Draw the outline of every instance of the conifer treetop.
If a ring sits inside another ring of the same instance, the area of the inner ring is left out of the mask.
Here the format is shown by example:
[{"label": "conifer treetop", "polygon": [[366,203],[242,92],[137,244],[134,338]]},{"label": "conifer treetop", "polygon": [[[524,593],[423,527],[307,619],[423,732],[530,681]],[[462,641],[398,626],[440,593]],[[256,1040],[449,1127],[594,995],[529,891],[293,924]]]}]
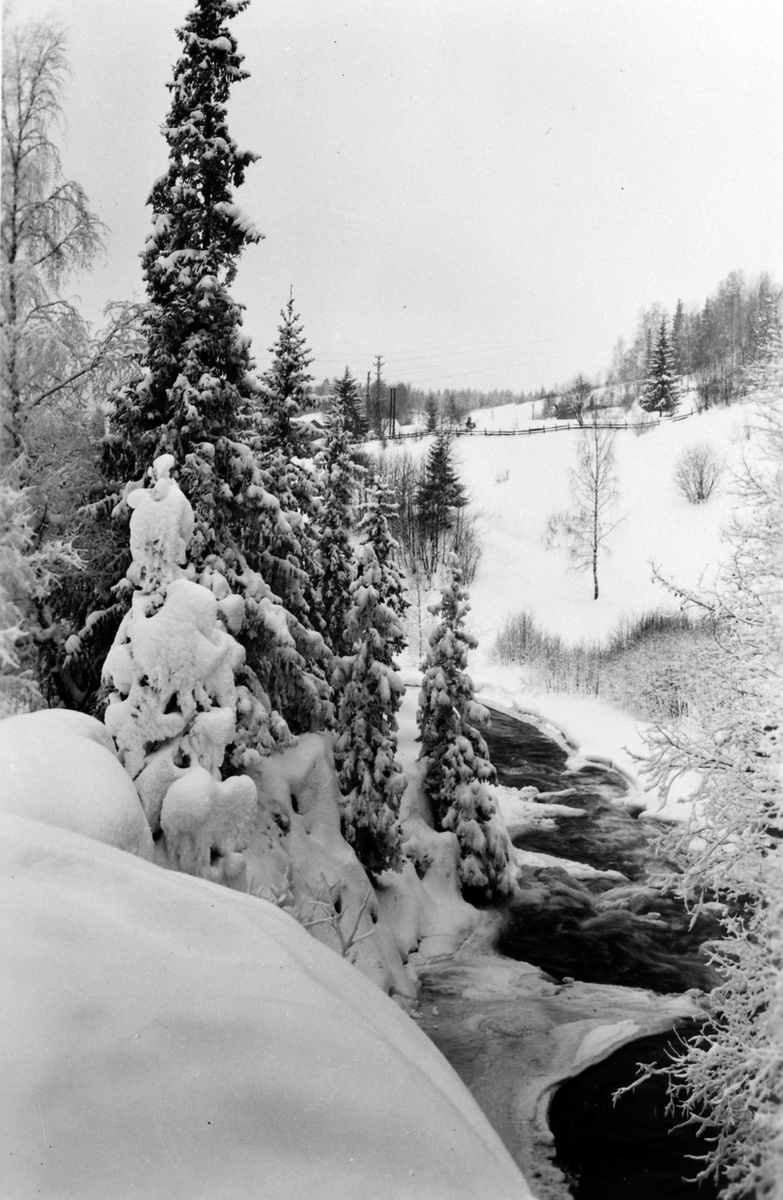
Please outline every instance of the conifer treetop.
[{"label": "conifer treetop", "polygon": [[225,23],[248,6],[250,0],[199,0],[176,35],[184,48],[168,87],[172,94],[172,104],[162,131],[170,150],[168,172],[155,182],[148,202],[156,218],[143,258],[150,299],[162,301],[181,284],[191,282],[202,292],[202,308],[209,310],[216,285],[229,286],[236,275],[236,261],[244,246],[261,240],[261,234],[233,201],[233,191],[244,182],[246,168],[259,157],[251,151],[240,151],[228,131],[226,109],[231,85],[248,78],[234,37]]},{"label": "conifer treetop", "polygon": [[234,201],[234,189],[242,184],[247,166],[258,156],[238,149],[228,131],[226,109],[231,85],[248,77],[227,21],[247,6],[248,0],[199,0],[177,33],[183,49],[170,82],[171,106],[162,131],[169,148],[168,170],[155,182],[148,202],[153,211],[153,226],[142,255],[149,305],[145,321],[147,349],[142,379],[118,397],[115,424],[122,437],[125,458],[118,471],[136,478],[150,460],[169,451],[201,490],[208,474],[224,475],[228,468],[215,460],[230,455],[224,439],[245,440],[249,408],[258,391],[247,337],[242,333],[242,307],[228,294],[242,249],[262,237]]},{"label": "conifer treetop", "polygon": [[357,382],[346,365],[343,377],[335,382],[335,403],[341,406],[346,427],[353,438],[362,439],[367,434],[369,427],[362,397]]},{"label": "conifer treetop", "polygon": [[264,405],[269,424],[269,433],[274,443],[281,446],[286,446],[296,439],[292,425],[293,419],[301,414],[309,400],[309,386],[313,377],[308,371],[312,358],[306,343],[303,324],[298,313],[294,312],[294,300],[292,292],[285,306],[281,311],[281,323],[278,327],[278,340],[269,350],[273,357],[271,366],[264,372],[262,379],[266,392]]},{"label": "conifer treetop", "polygon": [[667,331],[665,318],[663,317],[649,368],[649,377],[645,383],[640,405],[647,411],[673,412],[679,404],[679,382],[676,376],[673,360],[672,349]]}]

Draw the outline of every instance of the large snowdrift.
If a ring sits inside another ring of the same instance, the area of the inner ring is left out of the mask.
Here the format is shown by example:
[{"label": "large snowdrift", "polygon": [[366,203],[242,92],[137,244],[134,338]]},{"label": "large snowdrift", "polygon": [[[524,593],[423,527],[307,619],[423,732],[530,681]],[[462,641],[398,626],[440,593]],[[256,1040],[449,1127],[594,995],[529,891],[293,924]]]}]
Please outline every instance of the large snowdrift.
[{"label": "large snowdrift", "polygon": [[100,722],[85,714],[56,709],[13,716],[0,721],[0,813],[14,814],[73,831],[146,858],[153,858],[153,843],[151,833],[132,781],[118,760],[111,737]]},{"label": "large snowdrift", "polygon": [[460,1081],[426,1037],[380,990],[272,905],[200,879],[164,870],[112,847],[25,818],[0,817],[0,929],[2,937],[0,1120],[5,1195],[60,1200],[153,1197],[188,1200],[258,1196],[268,1200],[397,1198],[522,1200],[531,1194],[512,1160]]}]

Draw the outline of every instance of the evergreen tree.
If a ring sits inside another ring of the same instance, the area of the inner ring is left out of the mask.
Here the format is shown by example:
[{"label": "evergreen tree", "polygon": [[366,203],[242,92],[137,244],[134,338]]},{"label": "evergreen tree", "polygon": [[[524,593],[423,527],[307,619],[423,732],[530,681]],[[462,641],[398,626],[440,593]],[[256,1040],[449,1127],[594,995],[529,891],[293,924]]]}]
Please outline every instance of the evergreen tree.
[{"label": "evergreen tree", "polygon": [[256,155],[237,149],[226,124],[226,106],[231,85],[248,77],[227,21],[248,6],[249,0],[199,0],[176,35],[184,48],[168,87],[173,98],[163,131],[169,150],[169,169],[155,183],[149,200],[154,222],[141,259],[150,306],[144,322],[147,344],[144,377],[117,397],[111,445],[123,478],[142,479],[148,462],[167,451],[180,463],[180,485],[192,497],[196,519],[196,556],[219,549],[238,515],[234,495],[243,493],[250,459],[236,445],[249,431],[248,410],[259,394],[247,338],[241,333],[242,311],[229,292],[242,248],[258,242],[262,237],[233,202],[233,189],[239,186]]},{"label": "evergreen tree", "polygon": [[685,364],[685,314],[682,300],[678,300],[672,324],[671,343],[671,354],[673,370],[678,377],[686,373]]},{"label": "evergreen tree", "polygon": [[302,432],[295,422],[295,418],[301,415],[310,402],[312,377],[307,370],[313,359],[309,352],[300,315],[294,311],[294,300],[292,292],[286,305],[282,310],[277,341],[269,350],[273,357],[271,366],[262,376],[263,391],[262,400],[264,444],[279,447],[290,457],[299,452],[303,444]]},{"label": "evergreen tree", "polygon": [[[179,464],[179,484],[193,506],[195,525],[190,551],[197,572],[219,574],[246,597],[246,625],[241,634],[248,662],[268,694],[271,705],[296,729],[317,727],[330,717],[329,689],[313,662],[327,654],[321,638],[307,629],[292,610],[281,605],[266,578],[276,546],[297,547],[296,531],[258,466],[257,412],[261,399],[239,306],[229,295],[241,250],[262,237],[232,199],[255,155],[237,148],[226,126],[226,106],[231,85],[247,77],[228,21],[246,8],[250,0],[199,0],[177,35],[183,48],[170,85],[172,104],[163,130],[169,149],[169,169],[154,185],[150,199],[154,221],[142,259],[149,301],[145,324],[147,348],[141,379],[118,395],[106,456],[118,482],[143,477],[147,463],[168,451]],[[291,581],[289,595],[305,589],[304,573],[292,552],[274,557],[278,577]]]},{"label": "evergreen tree", "polygon": [[428,456],[424,476],[417,490],[417,505],[429,571],[433,574],[446,552],[446,533],[453,524],[455,512],[467,505],[467,495],[454,467],[451,449],[451,440],[447,431],[441,428],[436,434]]},{"label": "evergreen tree", "polygon": [[350,588],[351,605],[346,618],[347,639],[353,644],[353,653],[339,660],[332,683],[338,696],[338,726],[341,731],[334,748],[341,792],[345,798],[342,816],[344,836],[353,846],[367,872],[375,878],[384,869],[399,869],[401,860],[399,814],[400,799],[407,782],[397,758],[397,716],[405,689],[391,659],[392,646],[399,645],[404,636],[400,620],[384,595],[387,578],[371,541],[364,541],[359,550],[356,578]]},{"label": "evergreen tree", "polygon": [[319,614],[327,643],[336,655],[345,655],[351,652],[352,646],[347,627],[347,614],[349,606],[349,591],[353,578],[352,552],[350,534],[355,522],[352,502],[357,470],[351,459],[349,435],[346,428],[346,401],[339,392],[327,417],[325,446],[315,462],[322,482],[323,504],[319,527],[320,580],[318,602]]},{"label": "evergreen tree", "polygon": [[346,365],[344,376],[335,383],[335,394],[340,403],[347,432],[353,440],[362,440],[369,431],[369,427],[364,402],[359,390],[358,384]]},{"label": "evergreen tree", "polygon": [[481,731],[488,723],[488,710],[474,701],[473,684],[466,671],[468,650],[476,647],[476,639],[466,631],[464,623],[470,607],[456,555],[451,554],[448,561],[446,578],[440,599],[429,610],[441,618],[430,636],[417,717],[421,743],[420,757],[427,759],[423,786],[433,808],[436,829],[454,831],[460,848],[460,876],[464,889],[486,895],[507,894],[513,891],[512,848],[487,786],[497,780]]},{"label": "evergreen tree", "polygon": [[370,489],[359,528],[363,541],[372,544],[381,574],[380,593],[386,606],[390,609],[396,619],[397,629],[389,629],[383,650],[379,651],[387,665],[394,666],[393,658],[402,651],[407,642],[404,626],[405,613],[409,607],[403,573],[399,561],[400,546],[391,534],[391,523],[396,515],[398,508],[392,490],[377,480]]},{"label": "evergreen tree", "polygon": [[[322,517],[322,506],[308,462],[313,453],[297,419],[310,397],[308,367],[311,360],[300,317],[294,310],[292,294],[281,315],[277,342],[270,349],[273,356],[272,364],[262,378],[262,390],[257,422],[259,433],[258,448],[266,490],[275,498],[286,519],[266,538],[260,559],[265,578],[274,593],[304,628],[325,632],[316,600],[320,582],[319,530]],[[319,671],[317,652],[310,668]]]},{"label": "evergreen tree", "polygon": [[674,370],[665,317],[663,317],[652,357],[649,370],[640,401],[642,408],[646,411],[656,411],[662,413],[672,413],[679,404],[679,384]]},{"label": "evergreen tree", "polygon": [[439,414],[438,402],[436,397],[431,391],[427,396],[425,403],[426,429],[426,433],[433,433],[437,431]]},{"label": "evergreen tree", "polygon": [[[240,771],[256,759],[263,743],[271,744],[268,711],[238,680],[245,653],[230,631],[241,626],[243,601],[224,586],[216,590],[214,574],[206,587],[186,577],[187,548],[194,529],[193,509],[171,476],[174,458],[164,454],[153,464],[153,487],[134,490],[129,496],[132,563],[128,577],[134,589],[133,600],[105,662],[105,678],[112,689],[104,724],[115,739],[120,759],[134,782],[153,834],[162,831],[169,866],[238,887],[241,860],[237,854],[246,848],[253,830],[258,800],[256,784]],[[253,723],[252,748],[237,734]],[[247,722],[252,710],[256,721]]]}]

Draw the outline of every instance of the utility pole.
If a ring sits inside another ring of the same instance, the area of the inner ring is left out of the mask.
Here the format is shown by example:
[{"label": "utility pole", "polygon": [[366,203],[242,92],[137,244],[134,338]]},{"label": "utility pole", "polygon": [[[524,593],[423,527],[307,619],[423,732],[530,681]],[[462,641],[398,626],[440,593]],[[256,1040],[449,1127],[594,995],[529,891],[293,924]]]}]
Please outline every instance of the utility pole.
[{"label": "utility pole", "polygon": [[371,390],[371,374],[369,370],[367,373],[366,388],[366,399],[365,397],[366,413],[368,427],[372,427]]},{"label": "utility pole", "polygon": [[392,386],[389,390],[389,418],[390,438],[395,436],[396,410],[396,387]]},{"label": "utility pole", "polygon": [[381,405],[381,394],[382,380],[381,373],[383,365],[382,355],[378,354],[375,359],[376,381],[376,392],[374,406],[375,426],[379,437],[383,436],[383,423]]}]

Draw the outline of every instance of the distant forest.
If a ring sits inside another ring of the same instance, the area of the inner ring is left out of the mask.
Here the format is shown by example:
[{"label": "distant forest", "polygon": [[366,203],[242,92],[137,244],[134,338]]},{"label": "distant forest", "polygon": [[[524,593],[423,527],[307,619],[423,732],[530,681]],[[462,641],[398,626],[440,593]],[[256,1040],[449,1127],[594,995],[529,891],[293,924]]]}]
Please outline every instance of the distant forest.
[{"label": "distant forest", "polygon": [[[468,388],[424,391],[405,381],[388,381],[376,373],[368,373],[363,391],[369,426],[374,429],[380,415],[384,425],[388,425],[391,387],[396,388],[396,421],[400,426],[424,420],[431,424],[459,425],[471,410],[540,400],[542,416],[564,415],[574,392],[590,394],[595,405],[629,405],[638,400],[650,368],[656,341],[663,323],[670,341],[673,368],[688,389],[696,388],[702,407],[732,403],[745,391],[747,368],[755,361],[770,307],[777,311],[783,290],[765,273],[749,281],[741,271],[732,271],[700,308],[678,301],[672,314],[656,302],[641,309],[633,336],[617,338],[609,367],[595,378],[582,375],[528,392],[508,389],[485,391]],[[313,389],[316,406],[323,406],[335,390],[336,380],[325,379]]]}]

